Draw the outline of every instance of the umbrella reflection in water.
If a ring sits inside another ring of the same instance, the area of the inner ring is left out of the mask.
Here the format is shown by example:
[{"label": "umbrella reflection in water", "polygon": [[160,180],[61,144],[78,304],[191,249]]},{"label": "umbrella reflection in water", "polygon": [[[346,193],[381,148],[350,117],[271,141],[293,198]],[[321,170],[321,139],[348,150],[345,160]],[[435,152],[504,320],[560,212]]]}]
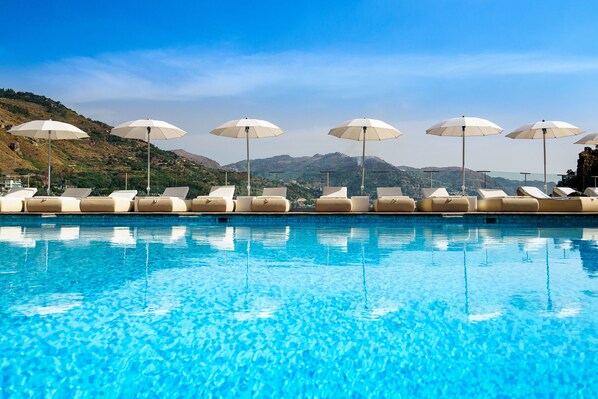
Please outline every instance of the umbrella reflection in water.
[{"label": "umbrella reflection in water", "polygon": [[69,293],[48,293],[48,274],[51,269],[50,249],[50,243],[60,243],[62,244],[79,239],[79,226],[68,226],[42,225],[41,227],[27,228],[23,227],[22,241],[17,241],[19,246],[24,244],[28,247],[33,247],[37,246],[37,242],[45,242],[43,264],[44,282],[42,287],[36,286],[29,287],[33,289],[40,288],[43,290],[41,295],[32,296],[28,303],[13,306],[13,309],[27,316],[46,315],[60,313],[64,313],[74,308],[82,305],[83,297],[80,293],[75,292]]},{"label": "umbrella reflection in water", "polygon": [[[372,302],[371,298],[371,294],[368,288],[368,273],[366,249],[372,243],[371,228],[365,227],[327,227],[316,230],[316,237],[319,243],[327,247],[327,260],[326,265],[331,267],[331,261],[330,257],[331,251],[336,251],[341,254],[347,254],[352,260],[357,258],[353,256],[356,243],[359,252],[360,284],[363,301],[363,308],[356,311],[356,317],[361,318],[376,319],[396,311],[399,307],[395,300],[382,298],[378,298]],[[332,262],[332,266],[337,266],[337,262]],[[350,265],[355,265],[351,260]],[[403,229],[398,229],[403,233]],[[345,264],[341,260],[341,264]]]},{"label": "umbrella reflection in water", "polygon": [[156,245],[162,245],[166,247],[177,247],[186,246],[187,226],[183,225],[179,226],[158,227],[139,227],[137,230],[137,240],[145,243],[145,252],[144,273],[142,311],[132,313],[132,315],[139,316],[143,316],[152,314],[159,315],[167,314],[174,308],[178,306],[177,298],[170,298],[161,296],[157,294],[150,295],[150,299],[158,303],[148,304],[148,292],[150,292],[150,281],[159,279],[152,273],[151,267],[151,246]]},{"label": "umbrella reflection in water", "polygon": [[10,245],[17,246],[25,248],[25,261],[27,261],[28,255],[28,249],[36,246],[36,241],[30,237],[27,236],[27,227],[23,226],[0,226],[0,242],[5,242]]},{"label": "umbrella reflection in water", "polygon": [[[270,247],[285,247],[289,236],[290,227],[286,226],[277,226],[267,227],[255,226],[251,227],[247,226],[239,226],[235,228],[235,244],[244,242],[246,253],[245,262],[244,285],[243,300],[239,310],[233,313],[233,317],[240,321],[251,321],[251,320],[272,318],[278,310],[280,306],[279,302],[271,297],[263,295],[256,295],[251,289],[251,276],[250,271],[254,269],[252,266],[251,249],[252,243],[259,244],[266,248]],[[257,267],[256,273],[262,269]],[[253,280],[259,280],[258,276]]]}]

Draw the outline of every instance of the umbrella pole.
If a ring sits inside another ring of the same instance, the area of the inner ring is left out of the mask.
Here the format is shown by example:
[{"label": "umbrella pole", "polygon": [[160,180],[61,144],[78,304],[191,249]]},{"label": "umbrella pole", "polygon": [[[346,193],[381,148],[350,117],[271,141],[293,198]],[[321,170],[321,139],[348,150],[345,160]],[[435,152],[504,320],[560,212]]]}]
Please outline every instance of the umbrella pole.
[{"label": "umbrella pole", "polygon": [[249,147],[249,126],[245,126],[246,142],[246,146],[247,166],[247,195],[249,196],[251,195],[250,176],[250,168]]},{"label": "umbrella pole", "polygon": [[547,181],[546,162],[546,134],[547,132],[545,128],[542,129],[543,137],[543,142],[544,162],[544,192],[547,193]]},{"label": "umbrella pole", "polygon": [[368,303],[367,284],[366,276],[365,259],[363,241],[362,244],[362,280],[364,299],[364,309],[368,310]]},{"label": "umbrella pole", "polygon": [[363,197],[364,193],[364,189],[365,169],[365,148],[366,134],[367,128],[365,125],[363,128],[363,137],[362,158],[362,168],[361,189],[361,194]]},{"label": "umbrella pole", "polygon": [[467,244],[463,243],[463,261],[464,279],[465,301],[465,311],[467,316],[469,317],[469,300],[468,285],[467,264],[466,245]]},{"label": "umbrella pole", "polygon": [[461,185],[462,191],[462,195],[465,196],[465,131],[466,127],[462,125],[462,187]]},{"label": "umbrella pole", "polygon": [[150,139],[151,127],[147,126],[147,140],[148,144],[147,151],[147,185],[146,189],[147,191],[147,195],[150,195]]},{"label": "umbrella pole", "polygon": [[51,131],[49,131],[48,138],[48,182],[47,195],[50,196],[51,194]]},{"label": "umbrella pole", "polygon": [[546,278],[547,300],[547,311],[551,311],[552,309],[552,303],[550,285],[550,275],[549,260],[548,243],[546,243],[546,254],[545,258],[546,264]]}]

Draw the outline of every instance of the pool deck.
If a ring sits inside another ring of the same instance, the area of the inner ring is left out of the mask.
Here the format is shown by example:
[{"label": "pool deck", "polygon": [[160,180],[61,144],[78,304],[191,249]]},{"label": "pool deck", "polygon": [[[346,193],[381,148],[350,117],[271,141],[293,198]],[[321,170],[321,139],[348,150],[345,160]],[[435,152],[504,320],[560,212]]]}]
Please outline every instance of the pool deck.
[{"label": "pool deck", "polygon": [[80,212],[66,213],[0,213],[0,225],[43,224],[82,224],[86,225],[123,224],[158,224],[162,225],[181,224],[272,224],[299,223],[322,224],[456,224],[481,225],[494,224],[503,225],[546,226],[554,227],[565,226],[569,227],[576,226],[583,227],[598,226],[598,213],[560,213],[554,212],[546,213],[534,212],[530,213],[488,212],[444,213],[427,212],[401,213],[383,213],[369,212],[333,213],[301,211],[297,212],[277,213],[238,212],[222,213],[196,213],[192,212],[150,213],[129,212],[125,213],[84,213]]}]

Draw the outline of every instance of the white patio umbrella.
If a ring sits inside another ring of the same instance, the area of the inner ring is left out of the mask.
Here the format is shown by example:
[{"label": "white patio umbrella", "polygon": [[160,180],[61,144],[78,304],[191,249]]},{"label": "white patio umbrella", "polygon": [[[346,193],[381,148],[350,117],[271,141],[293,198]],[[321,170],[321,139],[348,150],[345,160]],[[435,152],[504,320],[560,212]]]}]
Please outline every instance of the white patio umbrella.
[{"label": "white patio umbrella", "polygon": [[181,137],[187,134],[187,132],[175,126],[163,121],[147,119],[140,119],[126,122],[117,126],[111,130],[111,134],[121,137],[142,140],[148,142],[147,151],[147,194],[150,195],[150,145],[151,139],[158,140],[167,140]]},{"label": "white patio umbrella", "polygon": [[392,126],[380,120],[365,118],[358,118],[349,120],[330,130],[328,134],[340,138],[349,139],[363,142],[362,151],[362,163],[361,194],[364,195],[365,167],[365,144],[366,140],[380,140],[391,139],[399,137],[402,133]]},{"label": "white patio umbrella", "polygon": [[73,125],[67,123],[50,120],[35,120],[14,127],[8,130],[9,133],[16,136],[23,136],[38,139],[44,139],[48,140],[48,183],[47,194],[51,196],[51,140],[65,140],[87,138],[89,135]]},{"label": "white patio umbrella", "polygon": [[251,195],[250,172],[249,139],[253,139],[270,137],[274,137],[283,134],[283,130],[277,126],[265,120],[252,119],[244,118],[246,119],[232,120],[227,122],[210,131],[211,134],[225,137],[238,138],[246,138],[247,172],[247,196]]},{"label": "white patio umbrella", "polygon": [[537,122],[525,125],[520,127],[507,135],[506,137],[513,139],[543,139],[544,166],[544,191],[547,192],[546,163],[546,139],[566,137],[580,134],[585,131],[571,124],[560,121],[548,121],[542,120],[541,122]]},{"label": "white patio umbrella", "polygon": [[588,145],[598,145],[598,133],[594,133],[586,135],[574,143],[575,144]]},{"label": "white patio umbrella", "polygon": [[499,126],[488,120],[475,117],[463,117],[452,118],[436,124],[426,130],[427,134],[442,136],[462,137],[462,194],[465,195],[465,136],[483,136],[497,134],[501,133],[504,130]]}]

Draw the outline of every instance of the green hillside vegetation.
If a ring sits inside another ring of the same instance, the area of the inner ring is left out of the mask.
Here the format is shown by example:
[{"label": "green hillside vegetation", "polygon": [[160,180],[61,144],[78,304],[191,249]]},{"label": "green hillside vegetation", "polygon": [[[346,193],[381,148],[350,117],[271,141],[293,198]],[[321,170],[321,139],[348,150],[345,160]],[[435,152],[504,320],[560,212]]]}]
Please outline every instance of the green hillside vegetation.
[{"label": "green hillside vegetation", "polygon": [[[29,174],[30,185],[44,192],[47,167],[47,141],[14,136],[6,132],[12,126],[38,119],[51,119],[73,124],[89,134],[91,138],[80,140],[56,140],[52,142],[52,190],[56,195],[63,191],[65,186],[89,187],[93,189],[93,195],[106,195],[116,189],[125,189],[125,175],[128,175],[128,189],[137,189],[140,194],[145,194],[146,180],[146,158],[147,144],[139,140],[123,139],[109,134],[111,126],[85,117],[69,109],[59,102],[39,95],[0,88],[0,172],[4,175],[21,175],[25,185]],[[161,193],[165,187],[181,185],[190,186],[189,197],[207,194],[211,185],[224,185],[224,170],[207,168],[175,154],[152,146],[152,194]],[[246,177],[245,173],[228,173],[229,184],[237,185],[237,194],[245,195]],[[290,184],[289,189],[289,198],[310,197],[311,190],[296,184]],[[251,181],[256,193],[264,186],[271,186],[275,183],[267,179],[257,177]]]}]

